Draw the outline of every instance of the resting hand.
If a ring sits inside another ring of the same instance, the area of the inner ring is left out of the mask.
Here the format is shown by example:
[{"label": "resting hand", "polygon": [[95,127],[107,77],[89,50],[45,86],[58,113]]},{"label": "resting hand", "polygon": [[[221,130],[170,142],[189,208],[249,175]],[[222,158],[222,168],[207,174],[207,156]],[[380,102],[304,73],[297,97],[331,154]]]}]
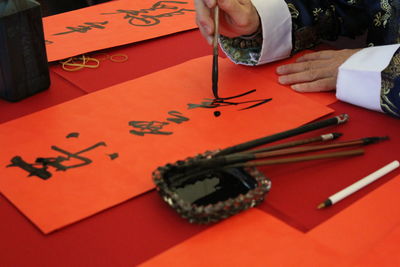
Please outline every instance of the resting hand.
[{"label": "resting hand", "polygon": [[221,34],[230,37],[236,37],[242,35],[249,35],[257,31],[260,24],[258,13],[250,0],[195,0],[196,12],[196,22],[203,36],[205,37],[209,44],[212,44],[214,29],[214,24],[212,12],[212,9],[218,4],[220,12],[220,19],[219,30]]},{"label": "resting hand", "polygon": [[315,92],[335,90],[339,66],[347,60],[352,55],[361,49],[345,49],[343,50],[329,50],[311,53],[304,55],[298,58],[295,63],[284,65],[277,68],[277,72],[279,76],[280,74],[279,81],[281,84],[290,85],[293,90],[300,92]]}]

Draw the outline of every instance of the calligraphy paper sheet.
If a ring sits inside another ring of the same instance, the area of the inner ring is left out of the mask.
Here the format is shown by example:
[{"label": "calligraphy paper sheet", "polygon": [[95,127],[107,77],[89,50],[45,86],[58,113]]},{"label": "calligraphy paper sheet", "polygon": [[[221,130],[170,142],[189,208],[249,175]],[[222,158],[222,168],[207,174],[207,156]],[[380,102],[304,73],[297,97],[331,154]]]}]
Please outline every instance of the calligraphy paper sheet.
[{"label": "calligraphy paper sheet", "polygon": [[93,51],[145,40],[178,32],[196,28],[193,0],[177,1],[135,0],[118,0],[73,11],[43,18],[43,23],[45,36],[48,61],[50,62]]},{"label": "calligraphy paper sheet", "polygon": [[[151,173],[156,167],[209,150],[222,148],[299,126],[332,112],[332,110],[307,98],[285,89],[272,81],[261,80],[248,69],[239,68],[227,60],[220,60],[220,97],[227,97],[241,94],[254,89],[250,94],[230,100],[228,104],[211,107],[203,104],[211,97],[211,57],[204,57],[102,90],[16,120],[0,125],[0,190],[11,202],[46,234],[136,196],[153,188]],[[214,110],[222,114],[218,117],[214,117]],[[262,101],[271,98],[269,102]]]},{"label": "calligraphy paper sheet", "polygon": [[[98,68],[94,69],[90,68],[85,68],[75,72],[66,71],[60,66],[54,66],[52,70],[81,89],[86,92],[92,92],[128,80],[145,75],[158,70],[178,64],[186,60],[210,54],[210,50],[204,41],[201,35],[197,30],[192,32],[180,33],[180,35],[172,36],[163,39],[163,46],[169,53],[167,54],[159,49],[159,44],[151,43],[146,43],[145,47],[140,44],[133,46],[120,47],[103,51],[107,54],[122,54],[127,55],[130,60],[123,62],[123,67],[115,65],[120,63],[116,63],[109,60],[103,60]],[[311,51],[303,51],[290,58],[267,64],[249,67],[249,66],[238,65],[239,68],[249,68],[261,78],[278,82],[278,76],[276,73],[276,68],[281,65],[292,63],[300,56]],[[337,101],[334,90],[326,92],[304,93],[295,92],[301,94],[323,105],[329,105]],[[187,51],[182,51],[179,42],[184,39],[186,45],[191,46],[191,49]],[[157,65],[149,61],[147,53],[151,53],[152,57],[158,59]],[[120,71],[111,76],[108,73],[118,67]],[[104,57],[104,53],[100,52],[90,56],[94,57]],[[143,53],[138,54],[139,46]],[[284,86],[289,90],[294,91],[288,86]],[[204,47],[198,44],[204,43]]]},{"label": "calligraphy paper sheet", "polygon": [[[167,264],[174,266],[398,266],[400,258],[397,252],[400,235],[400,213],[397,207],[400,200],[400,175],[385,184],[334,217],[307,233],[303,233],[289,226],[268,214],[262,212],[257,209],[253,209],[237,215],[208,229],[146,262],[140,266],[163,266]],[[207,253],[206,258],[203,253]]]}]

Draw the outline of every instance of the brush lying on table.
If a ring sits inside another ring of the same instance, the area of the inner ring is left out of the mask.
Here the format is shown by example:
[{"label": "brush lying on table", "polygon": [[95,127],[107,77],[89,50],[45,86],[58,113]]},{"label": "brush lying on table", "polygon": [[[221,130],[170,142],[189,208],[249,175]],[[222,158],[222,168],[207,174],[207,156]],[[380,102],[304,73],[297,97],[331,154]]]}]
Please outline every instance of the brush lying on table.
[{"label": "brush lying on table", "polygon": [[[326,127],[334,125],[339,125],[347,122],[349,118],[348,114],[344,114],[327,119],[311,123],[295,128],[285,131],[246,142],[217,151],[215,154],[206,159],[211,161],[215,158],[219,158],[221,156],[228,155],[236,153],[255,148],[255,147],[263,145],[305,133]],[[195,161],[189,161],[175,166],[174,171],[177,173],[183,174],[196,168],[200,165],[205,165],[202,161],[197,160]],[[301,144],[308,141],[296,141],[293,143],[287,145],[287,147]],[[331,138],[338,138],[341,134],[337,134]]]},{"label": "brush lying on table", "polygon": [[259,161],[260,159],[302,153],[318,151],[335,149],[353,146],[363,146],[376,143],[383,140],[387,140],[389,137],[367,137],[361,139],[339,142],[323,145],[313,145],[280,149],[271,151],[261,152],[248,151],[209,158],[197,160],[195,165],[190,168],[186,168],[184,172],[178,173],[169,177],[168,180],[169,184],[174,188],[189,181],[195,177],[214,169],[229,168],[245,167],[278,164],[323,159],[360,155],[364,153],[362,149],[341,151],[341,152],[330,153],[299,157],[289,158],[281,158],[273,160]]},{"label": "brush lying on table", "polygon": [[[256,147],[311,131],[329,126],[342,124],[348,120],[348,115],[344,114],[339,116],[315,122],[296,128],[257,139],[217,151],[208,151],[202,154],[159,167],[153,173],[153,178],[157,190],[164,200],[182,216],[191,222],[200,223],[208,223],[218,221],[261,203],[271,187],[271,181],[254,166],[258,166],[314,160],[330,159],[360,155],[364,153],[364,149],[354,149],[292,157],[282,157],[289,155],[358,146],[363,146],[388,139],[387,137],[369,137],[350,141],[332,142],[343,134],[333,133],[321,135],[315,137],[297,140],[261,148]],[[309,145],[317,142],[321,144]],[[329,145],[324,143],[330,141]],[[269,159],[273,157],[279,158]]]}]

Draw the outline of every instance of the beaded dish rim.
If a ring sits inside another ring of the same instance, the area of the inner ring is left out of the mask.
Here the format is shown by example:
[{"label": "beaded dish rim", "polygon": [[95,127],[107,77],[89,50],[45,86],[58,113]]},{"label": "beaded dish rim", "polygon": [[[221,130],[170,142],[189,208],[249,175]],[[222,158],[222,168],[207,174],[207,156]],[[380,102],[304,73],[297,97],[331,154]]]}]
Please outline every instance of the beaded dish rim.
[{"label": "beaded dish rim", "polygon": [[164,166],[158,167],[152,174],[153,181],[159,194],[166,203],[171,207],[182,217],[186,219],[191,223],[205,224],[217,222],[227,218],[240,212],[256,206],[263,202],[265,196],[269,191],[271,187],[271,181],[255,167],[247,167],[243,169],[256,180],[257,184],[256,188],[250,190],[245,194],[240,194],[234,198],[230,198],[224,201],[220,201],[214,204],[200,205],[192,204],[184,200],[175,192],[169,187],[163,176],[175,167],[201,159],[211,158],[217,151],[206,151],[205,153],[196,155],[195,157],[189,157],[182,161],[182,160],[177,161],[173,164],[167,164]]}]

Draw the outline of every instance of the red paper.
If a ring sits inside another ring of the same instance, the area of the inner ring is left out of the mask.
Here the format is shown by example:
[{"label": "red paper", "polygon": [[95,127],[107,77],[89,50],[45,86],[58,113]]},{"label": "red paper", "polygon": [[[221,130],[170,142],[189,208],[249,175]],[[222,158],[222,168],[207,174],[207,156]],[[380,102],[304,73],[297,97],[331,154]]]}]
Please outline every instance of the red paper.
[{"label": "red paper", "polygon": [[43,18],[44,30],[45,35],[48,60],[50,62],[89,52],[158,37],[178,32],[196,28],[193,0],[177,1],[135,0],[118,0],[70,12],[47,17]]},{"label": "red paper", "polygon": [[400,176],[397,177],[329,220],[313,230],[305,234],[266,214],[254,209],[238,215],[208,229],[142,264],[141,266],[163,266],[167,265],[176,266],[379,266],[397,266],[400,261],[397,251],[400,234],[400,214],[397,210],[397,204],[400,200]]},{"label": "red paper", "polygon": [[344,103],[340,101],[330,106],[334,109],[340,113],[347,113],[350,117],[348,122],[339,126],[322,129],[303,135],[302,138],[310,137],[329,132],[339,132],[344,134],[337,141],[353,140],[371,136],[389,136],[389,140],[361,147],[365,150],[365,155],[327,160],[314,161],[285,164],[285,169],[278,165],[261,167],[260,170],[271,178],[273,186],[265,201],[257,207],[272,214],[302,231],[307,232],[335,215],[372,191],[400,174],[400,168],[393,171],[368,186],[346,198],[323,212],[315,208],[324,199],[357,181],[392,161],[398,156],[397,149],[392,149],[400,147],[400,138],[396,133],[400,132],[400,124],[398,120],[382,113],[372,111]]},{"label": "red paper", "polygon": [[139,266],[200,266],[211,266],[209,267],[225,266],[332,266],[333,261],[337,266],[342,266],[343,260],[339,258],[335,251],[330,249],[316,242],[310,241],[304,234],[285,224],[273,217],[256,209],[252,209],[235,216],[210,228],[149,260]]},{"label": "red paper", "polygon": [[[240,110],[260,101],[230,106],[222,106],[215,109],[205,108],[188,109],[188,104],[199,104],[206,98],[212,98],[211,87],[211,57],[204,57],[134,80],[115,86],[4,124],[0,125],[0,146],[2,150],[0,157],[0,188],[2,193],[45,233],[50,232],[131,198],[153,188],[151,173],[156,167],[211,149],[222,148],[299,126],[327,114],[333,110],[285,89],[272,81],[261,83],[259,77],[246,69],[238,68],[227,60],[220,60],[220,97],[227,97],[240,94],[255,88],[255,92],[229,102],[253,101],[272,97],[272,101],[247,110]],[[43,167],[43,158],[48,161],[67,156],[67,152],[79,154],[61,162],[68,166],[85,165],[79,167],[57,171],[49,165],[48,170],[53,176],[44,181],[19,167],[6,167],[14,157],[19,156],[28,163],[40,162],[35,166]],[[140,127],[148,125],[156,132],[140,134]],[[214,117],[214,110],[220,111],[222,116]]]},{"label": "red paper", "polygon": [[[397,203],[400,201],[400,176],[397,176],[349,207],[326,222],[310,231],[308,235],[317,241],[339,252],[344,256],[359,256],[366,253],[371,247],[384,246],[380,242],[386,240],[388,247],[392,246],[393,241],[389,237],[392,231],[400,226],[400,214]],[[388,160],[387,164],[392,162]]]}]

